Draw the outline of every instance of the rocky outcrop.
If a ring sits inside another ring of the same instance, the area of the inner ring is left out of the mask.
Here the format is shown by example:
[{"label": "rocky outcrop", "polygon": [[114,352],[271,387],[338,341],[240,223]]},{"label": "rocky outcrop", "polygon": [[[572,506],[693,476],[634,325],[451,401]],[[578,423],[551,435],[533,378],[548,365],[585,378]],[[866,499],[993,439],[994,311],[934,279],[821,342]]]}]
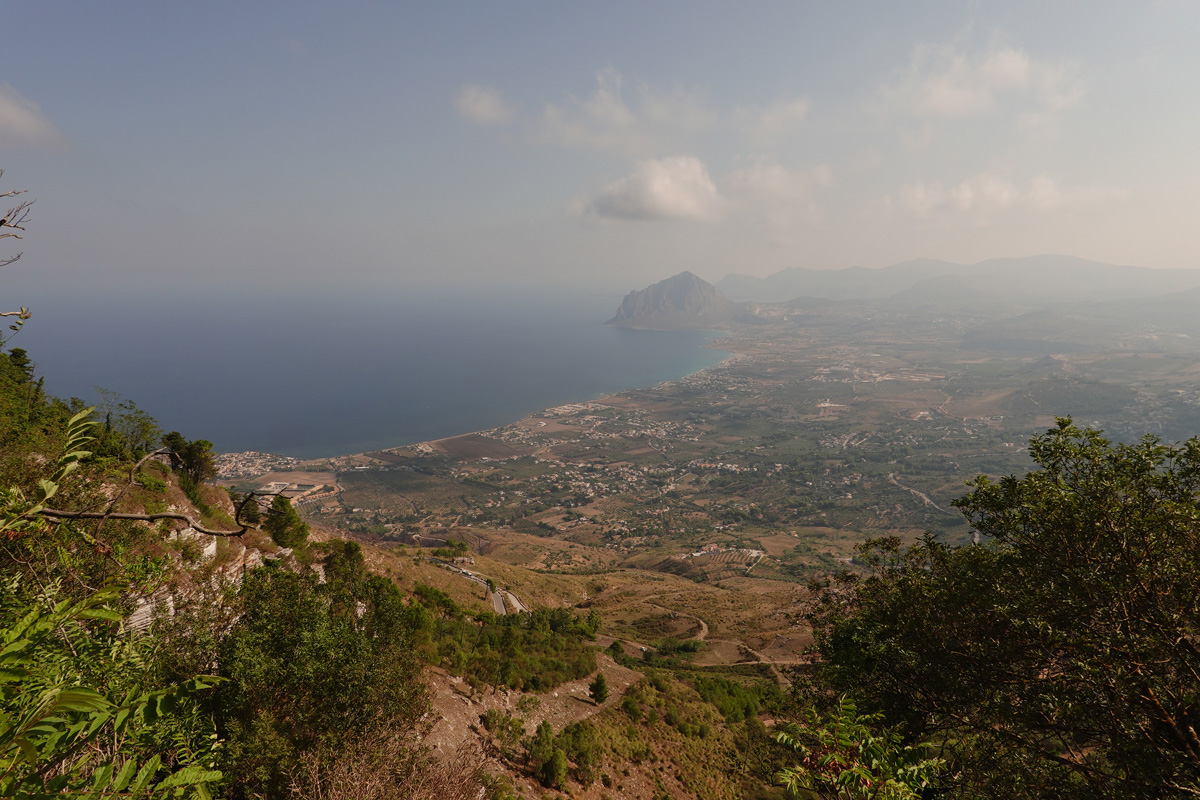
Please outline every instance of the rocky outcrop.
[{"label": "rocky outcrop", "polygon": [[615,316],[605,324],[614,326],[650,329],[699,329],[708,326],[718,326],[734,322],[749,312],[743,305],[730,300],[710,284],[687,270],[641,290],[630,292],[624,299]]}]

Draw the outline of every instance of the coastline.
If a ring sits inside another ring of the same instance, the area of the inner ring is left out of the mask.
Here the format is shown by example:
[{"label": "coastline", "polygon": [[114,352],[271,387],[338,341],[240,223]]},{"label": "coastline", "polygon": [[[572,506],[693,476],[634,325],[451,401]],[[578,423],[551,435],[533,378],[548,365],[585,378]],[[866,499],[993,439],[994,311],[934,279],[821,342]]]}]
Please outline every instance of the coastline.
[{"label": "coastline", "polygon": [[[704,346],[704,349],[722,350],[730,354],[717,363],[673,379],[664,380],[647,387],[629,387],[613,392],[606,392],[592,398],[576,400],[536,410],[504,424],[444,437],[342,456],[335,456],[324,459],[313,459],[312,461],[330,461],[337,458],[370,457],[370,453],[391,453],[409,448],[418,448],[423,445],[430,446],[437,446],[441,443],[474,436],[484,436],[500,428],[520,423],[558,407],[569,405],[594,403],[603,405],[608,400],[619,397],[623,393],[631,391],[650,391],[694,377],[699,376],[743,358],[745,354],[722,347],[717,347],[715,341]],[[725,331],[725,338],[730,338],[732,334]]]},{"label": "coastline", "polygon": [[[660,387],[702,375],[711,370],[726,366],[746,354],[729,348],[728,343],[734,336],[733,331],[702,329],[692,332],[710,337],[706,343],[699,345],[698,349],[722,352],[728,354],[716,362],[675,377],[640,386],[636,385],[597,393],[534,409],[520,416],[512,417],[502,423],[444,436],[325,456],[307,457],[292,456],[264,451],[247,450],[222,452],[218,458],[230,465],[227,469],[237,471],[236,463],[251,460],[275,465],[260,474],[268,474],[283,469],[348,469],[358,466],[378,465],[386,462],[370,454],[375,453],[395,454],[401,451],[420,450],[424,447],[441,450],[437,444],[474,436],[483,436],[506,426],[516,424],[556,407],[581,403],[602,403],[630,391],[650,391]],[[236,477],[245,478],[244,471]]]}]

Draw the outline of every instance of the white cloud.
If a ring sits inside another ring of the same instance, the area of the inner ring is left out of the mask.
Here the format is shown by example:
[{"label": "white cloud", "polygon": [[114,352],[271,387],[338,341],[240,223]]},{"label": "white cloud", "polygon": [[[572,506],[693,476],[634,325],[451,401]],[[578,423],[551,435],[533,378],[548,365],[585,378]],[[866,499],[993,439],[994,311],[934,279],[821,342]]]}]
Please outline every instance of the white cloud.
[{"label": "white cloud", "polygon": [[1065,187],[1054,177],[1043,174],[1024,182],[1016,181],[1006,175],[990,172],[970,177],[953,186],[945,186],[938,182],[918,182],[902,187],[895,198],[889,198],[889,205],[897,207],[920,219],[947,217],[971,220],[983,225],[1000,215],[1016,212],[1048,213],[1074,209],[1124,197],[1123,191],[1096,186]]},{"label": "white cloud", "polygon": [[607,185],[588,203],[584,211],[587,216],[625,220],[714,220],[723,202],[704,164],[697,158],[688,155],[642,161],[634,173]]},{"label": "white cloud", "polygon": [[915,49],[908,68],[896,76],[882,91],[883,106],[917,116],[960,117],[994,111],[1003,99],[1013,99],[1044,111],[1062,111],[1077,105],[1085,94],[1077,65],[1070,61],[1034,58],[1022,50],[1010,47],[993,47],[981,52],[966,52],[954,45],[921,45]]},{"label": "white cloud", "polygon": [[701,95],[681,90],[664,92],[644,84],[636,90],[636,104],[631,107],[624,98],[624,80],[616,70],[609,68],[596,73],[597,88],[589,98],[582,100],[572,97],[562,104],[548,103],[536,127],[536,138],[542,141],[567,147],[583,147],[634,155],[645,155],[667,146],[678,146],[681,140],[714,124],[715,116]]},{"label": "white cloud", "polygon": [[[732,132],[756,147],[770,147],[797,128],[807,117],[810,103],[804,98],[782,97],[763,107],[713,108],[703,92],[677,87],[667,90],[644,83],[629,87],[620,72],[610,67],[595,73],[595,89],[586,98],[569,95],[562,102],[548,102],[539,116],[521,119],[531,142],[569,148],[589,149],[639,158],[653,157],[665,152],[691,149],[703,143],[699,135],[717,130]],[[454,101],[462,117],[479,124],[503,124],[517,118],[496,89],[472,85],[463,88]]]},{"label": "white cloud", "polygon": [[1,83],[0,88],[0,148],[11,149],[56,148],[65,145],[66,138],[45,115],[37,104],[21,95],[17,90],[7,83]]},{"label": "white cloud", "polygon": [[459,92],[454,101],[455,107],[464,118],[473,123],[481,125],[502,125],[508,123],[514,116],[513,111],[509,108],[500,92],[495,88],[476,85],[466,85]]}]

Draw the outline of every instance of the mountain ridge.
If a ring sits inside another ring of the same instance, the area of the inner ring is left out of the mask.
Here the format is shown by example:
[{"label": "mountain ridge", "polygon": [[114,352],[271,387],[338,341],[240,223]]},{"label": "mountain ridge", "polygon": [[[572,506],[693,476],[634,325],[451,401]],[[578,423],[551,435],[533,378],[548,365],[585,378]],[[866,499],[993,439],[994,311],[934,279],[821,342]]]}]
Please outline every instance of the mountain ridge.
[{"label": "mountain ridge", "polygon": [[998,292],[1030,302],[1069,300],[1111,300],[1153,296],[1200,287],[1200,269],[1160,269],[1111,264],[1065,255],[1038,255],[1021,257],[988,259],[970,265],[929,259],[915,259],[880,268],[851,267],[831,270],[791,267],[761,278],[732,273],[716,283],[715,288],[734,301],[784,302],[803,296],[831,299],[878,300],[905,292],[941,278],[957,278],[964,289],[991,294]]}]

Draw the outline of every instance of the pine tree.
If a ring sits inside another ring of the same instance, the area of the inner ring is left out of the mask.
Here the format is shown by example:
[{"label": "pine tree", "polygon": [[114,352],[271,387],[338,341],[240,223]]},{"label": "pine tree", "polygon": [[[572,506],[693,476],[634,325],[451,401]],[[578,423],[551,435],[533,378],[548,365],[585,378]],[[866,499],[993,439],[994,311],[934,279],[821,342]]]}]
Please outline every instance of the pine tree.
[{"label": "pine tree", "polygon": [[309,530],[308,526],[300,517],[288,498],[282,495],[277,495],[272,502],[266,514],[266,519],[263,526],[270,535],[274,543],[280,547],[296,547],[301,545],[306,541]]},{"label": "pine tree", "polygon": [[589,687],[591,697],[597,705],[603,704],[609,696],[609,692],[606,679],[602,672],[598,672],[596,677]]}]

